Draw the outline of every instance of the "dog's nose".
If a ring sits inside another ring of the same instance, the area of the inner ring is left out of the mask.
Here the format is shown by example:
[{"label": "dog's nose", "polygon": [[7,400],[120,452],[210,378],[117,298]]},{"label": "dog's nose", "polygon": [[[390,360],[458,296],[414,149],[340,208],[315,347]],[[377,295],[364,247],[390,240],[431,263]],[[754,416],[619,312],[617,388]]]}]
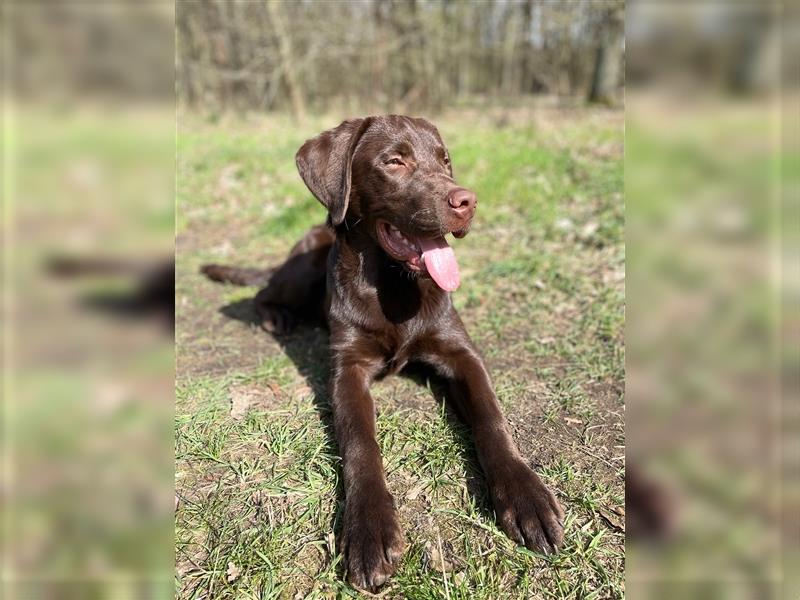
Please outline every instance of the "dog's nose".
[{"label": "dog's nose", "polygon": [[475,193],[469,190],[462,188],[456,188],[449,193],[447,197],[448,202],[452,209],[461,216],[466,216],[473,212],[477,203],[477,199]]}]

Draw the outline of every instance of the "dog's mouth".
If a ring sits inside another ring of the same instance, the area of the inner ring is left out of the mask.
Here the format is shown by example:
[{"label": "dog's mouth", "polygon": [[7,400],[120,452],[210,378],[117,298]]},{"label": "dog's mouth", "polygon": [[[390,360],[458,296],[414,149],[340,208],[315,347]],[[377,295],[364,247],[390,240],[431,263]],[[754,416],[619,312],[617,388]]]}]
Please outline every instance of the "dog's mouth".
[{"label": "dog's mouth", "polygon": [[[430,237],[415,236],[401,232],[398,228],[380,219],[377,223],[377,237],[382,248],[394,259],[404,264],[406,268],[413,272],[428,274],[441,289],[450,292],[458,288],[460,283],[460,274],[454,252],[442,235]],[[453,232],[454,236],[461,238],[468,233],[466,229]]]}]

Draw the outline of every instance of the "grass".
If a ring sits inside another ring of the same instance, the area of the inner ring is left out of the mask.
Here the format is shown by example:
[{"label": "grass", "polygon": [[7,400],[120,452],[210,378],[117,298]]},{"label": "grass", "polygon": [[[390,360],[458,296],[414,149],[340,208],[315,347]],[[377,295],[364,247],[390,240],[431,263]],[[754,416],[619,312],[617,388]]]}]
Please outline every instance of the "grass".
[{"label": "grass", "polygon": [[[603,111],[550,111],[497,126],[488,117],[457,113],[436,119],[451,152],[458,182],[475,189],[481,201],[473,233],[454,244],[464,277],[454,300],[470,332],[484,354],[517,444],[558,496],[566,511],[566,545],[556,557],[539,556],[510,542],[497,528],[468,432],[435,399],[424,383],[401,376],[373,385],[379,435],[389,487],[396,500],[408,547],[399,569],[381,593],[388,598],[621,598],[624,594],[624,498],[623,369],[624,277],[621,114]],[[210,260],[243,264],[277,263],[305,228],[324,219],[324,212],[303,186],[293,164],[294,152],[304,139],[339,121],[329,117],[298,128],[273,117],[210,123],[192,114],[180,120],[178,143],[178,201],[176,481],[177,594],[181,598],[349,598],[363,595],[342,580],[342,561],[335,544],[343,508],[340,465],[332,435],[326,394],[327,357],[325,332],[306,328],[278,341],[249,324],[247,301],[256,290],[211,285],[196,275],[198,265]],[[248,410],[232,416],[232,405],[243,397]]]}]

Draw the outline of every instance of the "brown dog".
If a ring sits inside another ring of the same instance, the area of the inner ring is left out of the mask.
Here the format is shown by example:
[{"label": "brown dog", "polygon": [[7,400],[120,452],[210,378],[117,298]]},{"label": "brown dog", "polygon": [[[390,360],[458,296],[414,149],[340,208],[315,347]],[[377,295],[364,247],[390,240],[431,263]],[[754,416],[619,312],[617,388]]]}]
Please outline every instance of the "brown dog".
[{"label": "brown dog", "polygon": [[455,184],[448,152],[436,128],[427,120],[394,115],[350,120],[306,142],[295,155],[298,169],[309,189],[329,211],[328,225],[314,227],[292,250],[287,261],[277,269],[257,270],[208,265],[202,269],[212,279],[242,284],[267,284],[256,296],[256,306],[266,328],[279,333],[290,329],[299,318],[324,318],[329,326],[332,367],[330,390],[336,435],[343,462],[346,503],[341,545],[351,583],[373,590],[390,578],[401,556],[404,544],[392,496],[388,493],[375,429],[375,410],[368,386],[379,375],[397,372],[411,361],[428,364],[447,382],[448,396],[459,416],[471,427],[480,463],[485,473],[499,525],[514,541],[545,554],[556,551],[563,539],[563,513],[555,498],[519,453],[511,437],[485,366],[454,308],[449,294],[459,286],[459,272],[455,257],[444,236],[449,233],[460,238],[467,234],[478,202],[474,193]]}]

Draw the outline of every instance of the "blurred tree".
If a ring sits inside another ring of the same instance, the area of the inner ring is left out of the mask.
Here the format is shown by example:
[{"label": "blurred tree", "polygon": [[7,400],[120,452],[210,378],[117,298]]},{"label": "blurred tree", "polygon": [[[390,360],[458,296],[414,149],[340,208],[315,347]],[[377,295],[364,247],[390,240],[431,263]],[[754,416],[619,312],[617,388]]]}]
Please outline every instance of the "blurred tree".
[{"label": "blurred tree", "polygon": [[597,20],[598,26],[597,47],[591,86],[589,94],[589,101],[614,104],[616,92],[619,86],[622,73],[624,45],[624,9],[622,5],[614,4],[601,6],[598,12]]},{"label": "blurred tree", "polygon": [[351,112],[397,112],[436,111],[450,104],[502,99],[505,106],[531,94],[540,94],[608,101],[619,93],[621,81],[623,3],[619,0],[576,2],[569,0],[511,0],[491,2],[464,2],[453,0],[365,0],[361,2],[329,2],[312,0],[253,2],[204,0],[177,3],[177,82],[180,103],[212,110],[287,110],[300,119],[307,112],[336,108]]},{"label": "blurred tree", "polygon": [[306,112],[305,102],[295,66],[295,58],[292,48],[286,22],[283,15],[283,3],[267,1],[266,5],[269,12],[270,20],[277,40],[282,72],[285,80],[291,102],[292,110],[296,119],[303,120]]}]

